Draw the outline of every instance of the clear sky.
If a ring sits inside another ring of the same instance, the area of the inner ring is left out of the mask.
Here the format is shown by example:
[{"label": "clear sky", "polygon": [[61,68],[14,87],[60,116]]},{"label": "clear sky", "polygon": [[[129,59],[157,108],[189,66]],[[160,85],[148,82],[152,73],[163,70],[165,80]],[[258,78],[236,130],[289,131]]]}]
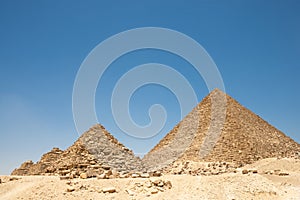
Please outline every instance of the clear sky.
[{"label": "clear sky", "polygon": [[[102,41],[115,34],[129,29],[141,27],[162,27],[179,31],[189,36],[202,45],[214,60],[223,78],[227,93],[254,112],[299,143],[300,139],[300,89],[300,1],[294,0],[283,1],[279,0],[253,1],[230,0],[226,1],[207,0],[187,1],[108,1],[104,3],[100,1],[27,1],[1,0],[0,5],[0,174],[8,174],[26,160],[38,160],[42,154],[55,147],[64,149],[71,145],[78,137],[73,121],[72,110],[72,96],[73,84],[79,67],[90,51]],[[132,117],[139,124],[144,125],[149,122],[148,107],[154,103],[161,103],[169,113],[165,128],[156,136],[148,140],[139,140],[128,136],[118,129],[113,121],[110,106],[110,96],[115,83],[122,74],[137,65],[150,62],[162,63],[171,66],[187,77],[196,92],[199,101],[209,93],[202,78],[196,74],[187,62],[170,53],[149,49],[130,53],[121,57],[110,66],[101,79],[96,94],[96,108],[99,121],[118,139],[138,154],[144,154],[163,137],[180,119],[178,102],[172,93],[165,88],[155,85],[146,85],[134,93],[130,106]]]}]

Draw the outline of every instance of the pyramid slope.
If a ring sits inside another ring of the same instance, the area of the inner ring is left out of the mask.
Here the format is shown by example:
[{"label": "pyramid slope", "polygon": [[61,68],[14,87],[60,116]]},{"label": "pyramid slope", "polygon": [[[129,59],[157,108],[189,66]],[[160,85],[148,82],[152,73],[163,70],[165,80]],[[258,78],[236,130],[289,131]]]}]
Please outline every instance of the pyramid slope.
[{"label": "pyramid slope", "polygon": [[[232,98],[219,90],[215,90],[206,97],[178,124],[143,158],[143,161],[149,165],[153,165],[157,162],[154,158],[160,157],[162,152],[165,154],[170,154],[169,151],[173,151],[173,161],[178,160],[187,161],[185,160],[198,161],[223,161],[244,164],[252,163],[257,160],[272,157],[289,157],[300,151],[300,145],[255,114],[240,104]],[[209,153],[202,158],[200,149],[205,149],[204,142],[211,124],[210,123],[212,117],[211,111],[212,103],[212,98],[222,98],[222,96],[226,98],[226,117],[224,120],[224,124],[213,148]],[[176,151],[181,153],[177,155],[175,150],[168,147],[173,143],[179,144],[177,135],[181,135],[187,138],[191,137],[193,138],[190,143],[184,151]],[[199,127],[194,127],[196,123]]]},{"label": "pyramid slope", "polygon": [[106,131],[104,127],[100,125],[95,125],[82,135],[79,139],[85,146],[88,151],[93,155],[98,162],[108,165],[115,169],[119,171],[135,171],[133,170],[143,171],[143,166],[140,158],[135,156],[134,153],[122,144],[107,131]]}]

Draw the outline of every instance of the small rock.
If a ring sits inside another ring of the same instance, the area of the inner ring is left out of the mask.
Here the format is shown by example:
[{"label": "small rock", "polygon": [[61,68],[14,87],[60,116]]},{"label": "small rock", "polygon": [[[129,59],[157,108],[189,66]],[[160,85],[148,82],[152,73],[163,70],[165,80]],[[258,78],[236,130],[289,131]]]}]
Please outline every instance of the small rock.
[{"label": "small rock", "polygon": [[9,181],[13,181],[21,179],[16,177],[15,177],[11,177],[10,176]]},{"label": "small rock", "polygon": [[102,192],[103,191],[104,193],[108,192],[106,193],[112,193],[116,192],[116,188],[112,187],[106,187],[108,188],[103,188]]},{"label": "small rock", "polygon": [[110,166],[106,165],[102,165],[102,168],[105,170],[110,170]]},{"label": "small rock", "polygon": [[91,165],[90,168],[97,169],[98,169],[102,167],[98,164],[94,164],[96,165]]},{"label": "small rock", "polygon": [[276,175],[280,175],[279,174],[281,170],[280,169],[276,169],[275,171],[274,169],[274,174]]},{"label": "small rock", "polygon": [[156,179],[154,180],[150,180],[155,186],[159,186],[157,185],[162,181],[160,179]]},{"label": "small rock", "polygon": [[60,180],[69,180],[71,178],[68,176],[60,176]]},{"label": "small rock", "polygon": [[59,172],[60,174],[64,176],[69,173],[70,173],[70,170],[68,168],[67,170],[63,170]]},{"label": "small rock", "polygon": [[147,173],[144,173],[140,175],[142,176],[140,177],[145,178],[149,178],[151,176]]},{"label": "small rock", "polygon": [[112,175],[114,178],[118,178],[119,176],[119,172],[116,170],[112,170]]},{"label": "small rock", "polygon": [[153,172],[152,176],[156,177],[160,177],[162,174],[162,173],[158,171],[154,171],[156,172]]},{"label": "small rock", "polygon": [[151,182],[146,182],[145,185],[147,188],[151,188],[152,186]]},{"label": "small rock", "polygon": [[111,170],[109,170],[105,172],[105,175],[108,177],[112,175],[113,174]]},{"label": "small rock", "polygon": [[138,178],[139,176],[139,174],[132,174],[131,177],[134,178]]},{"label": "small rock", "polygon": [[248,170],[247,169],[243,169],[245,170],[242,170],[242,174],[248,174]]},{"label": "small rock", "polygon": [[172,188],[172,184],[171,181],[167,181],[164,183],[165,187],[168,187],[166,188],[170,189]]},{"label": "small rock", "polygon": [[80,176],[81,179],[87,179],[87,174],[85,173],[81,173]]},{"label": "small rock", "polygon": [[151,191],[151,194],[157,194],[158,192],[159,191],[155,188],[154,187]]},{"label": "small rock", "polygon": [[272,175],[274,172],[272,170],[268,170],[268,171],[263,172],[266,174]]},{"label": "small rock", "polygon": [[282,176],[288,176],[290,174],[286,172],[281,172],[277,175]]},{"label": "small rock", "polygon": [[164,183],[162,181],[158,183],[157,186],[159,187],[163,187],[164,185]]},{"label": "small rock", "polygon": [[91,166],[92,165],[95,165],[97,163],[94,161],[90,161]]},{"label": "small rock", "polygon": [[105,173],[102,174],[97,176],[97,179],[106,179],[107,178]]},{"label": "small rock", "polygon": [[86,163],[83,163],[79,164],[80,169],[81,168],[85,168],[89,166],[90,165]]},{"label": "small rock", "polygon": [[130,176],[127,174],[120,174],[119,177],[122,178],[128,178]]},{"label": "small rock", "polygon": [[134,196],[135,194],[132,190],[126,189],[126,191],[130,196]]},{"label": "small rock", "polygon": [[89,189],[89,185],[85,185],[83,184],[79,186],[79,189],[82,190],[88,190]]},{"label": "small rock", "polygon": [[67,188],[67,192],[71,192],[75,191],[75,188],[71,186],[68,186]]},{"label": "small rock", "polygon": [[71,185],[72,182],[71,181],[67,181],[66,183],[67,185]]}]

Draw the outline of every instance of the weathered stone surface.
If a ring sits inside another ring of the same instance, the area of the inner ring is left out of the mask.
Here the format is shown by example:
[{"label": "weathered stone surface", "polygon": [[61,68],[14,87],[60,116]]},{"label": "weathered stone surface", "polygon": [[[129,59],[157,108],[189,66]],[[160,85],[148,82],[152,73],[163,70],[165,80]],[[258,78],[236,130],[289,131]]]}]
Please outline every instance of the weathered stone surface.
[{"label": "weathered stone surface", "polygon": [[86,132],[80,137],[80,140],[87,150],[94,156],[98,163],[102,163],[102,168],[107,170],[114,169],[118,171],[143,171],[144,169],[143,165],[140,158],[135,156],[132,151],[129,150],[122,144],[110,134],[106,131],[104,127],[100,125],[95,125]]}]

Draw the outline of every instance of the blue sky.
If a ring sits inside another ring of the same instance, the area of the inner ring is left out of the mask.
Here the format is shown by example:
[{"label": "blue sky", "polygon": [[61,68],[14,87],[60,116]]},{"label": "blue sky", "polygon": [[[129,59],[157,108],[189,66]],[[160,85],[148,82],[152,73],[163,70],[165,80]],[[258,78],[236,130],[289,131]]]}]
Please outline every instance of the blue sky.
[{"label": "blue sky", "polygon": [[[195,1],[110,1],[106,3],[98,1],[27,1],[1,0],[0,5],[0,174],[6,174],[26,160],[30,159],[37,161],[41,155],[55,146],[64,149],[71,145],[78,137],[73,121],[72,110],[72,90],[77,71],[88,53],[102,41],[115,34],[129,29],[148,26],[169,28],[186,34],[201,44],[214,60],[223,78],[227,93],[254,112],[298,142],[300,142],[300,105],[299,80],[300,74],[300,2],[296,0],[278,1],[241,1],[237,0],[219,1],[209,0]],[[118,77],[136,65],[151,62],[163,63],[173,67],[188,78],[197,94],[199,101],[209,93],[202,78],[194,72],[190,65],[175,55],[156,50],[140,50],[121,57],[110,66],[99,83],[96,95],[96,107],[98,119],[114,136],[137,153],[145,153],[157,142],[180,120],[178,102],[171,92],[157,85],[148,85],[139,89],[133,96],[130,105],[133,119],[142,126],[149,122],[147,115],[148,107],[154,103],[160,103],[165,106],[169,117],[163,131],[155,137],[148,140],[139,140],[128,136],[118,129],[113,121],[110,109],[110,99],[111,91]]]}]

